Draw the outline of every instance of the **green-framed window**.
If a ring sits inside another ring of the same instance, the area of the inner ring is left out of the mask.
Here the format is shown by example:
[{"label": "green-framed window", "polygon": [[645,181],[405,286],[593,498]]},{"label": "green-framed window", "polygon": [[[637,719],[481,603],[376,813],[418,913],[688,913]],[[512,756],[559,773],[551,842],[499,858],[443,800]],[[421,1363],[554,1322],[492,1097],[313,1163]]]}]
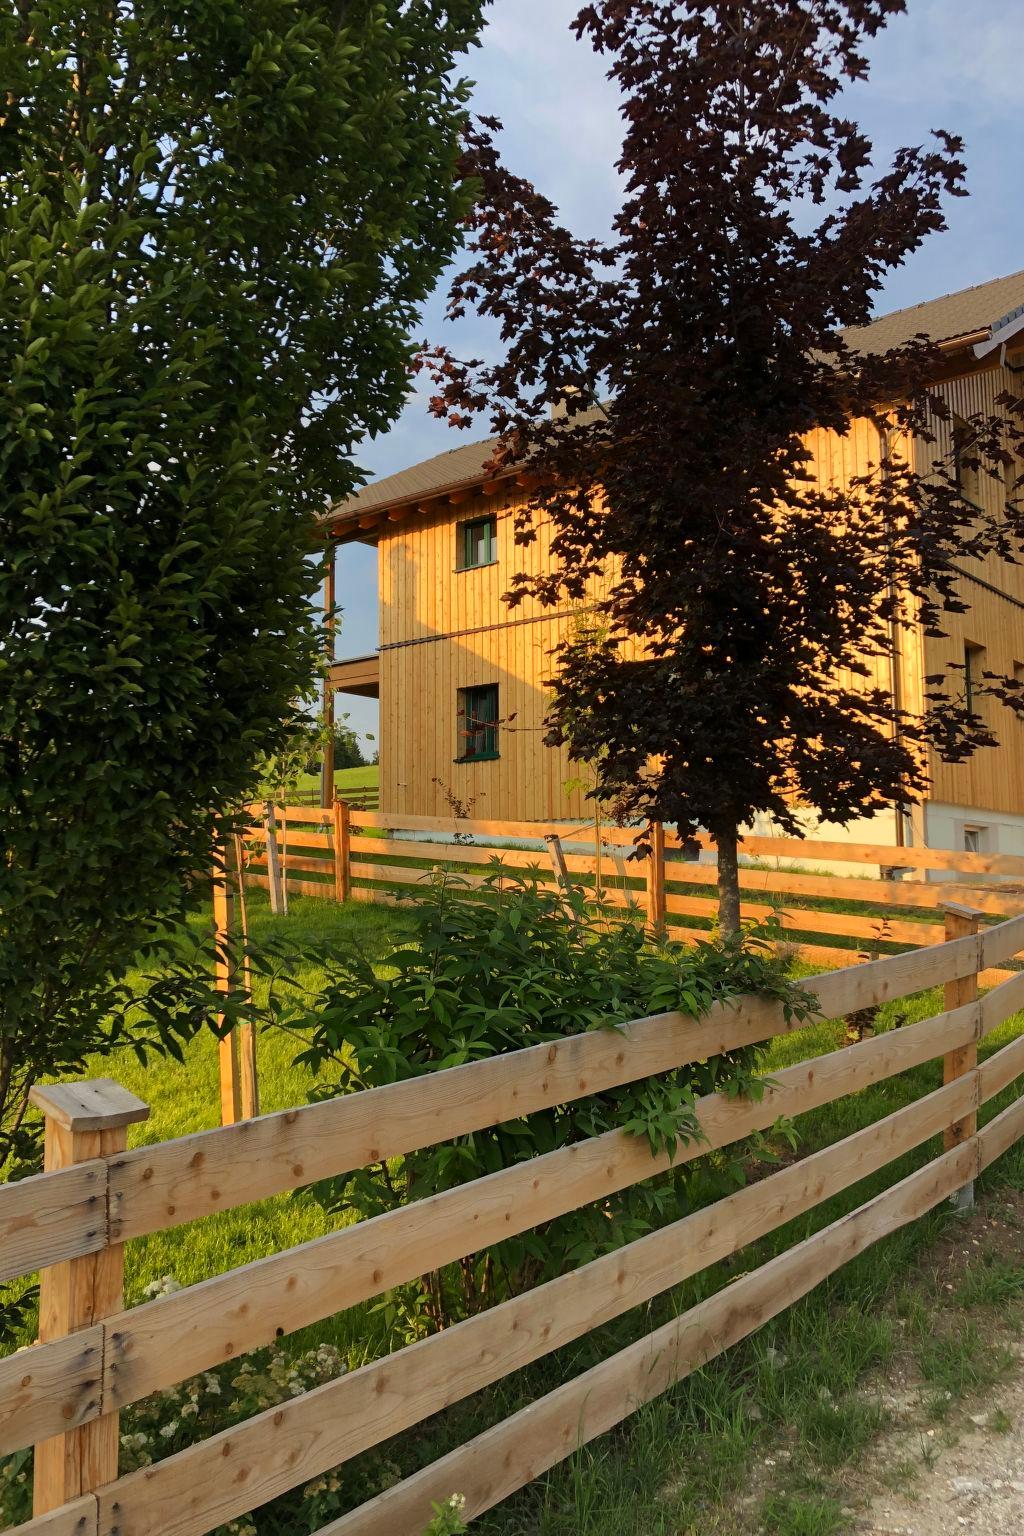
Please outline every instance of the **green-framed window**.
[{"label": "green-framed window", "polygon": [[489,565],[497,561],[497,519],[492,516],[457,524],[457,567],[460,571]]},{"label": "green-framed window", "polygon": [[497,684],[458,689],[458,761],[472,761],[498,758],[499,689]]}]

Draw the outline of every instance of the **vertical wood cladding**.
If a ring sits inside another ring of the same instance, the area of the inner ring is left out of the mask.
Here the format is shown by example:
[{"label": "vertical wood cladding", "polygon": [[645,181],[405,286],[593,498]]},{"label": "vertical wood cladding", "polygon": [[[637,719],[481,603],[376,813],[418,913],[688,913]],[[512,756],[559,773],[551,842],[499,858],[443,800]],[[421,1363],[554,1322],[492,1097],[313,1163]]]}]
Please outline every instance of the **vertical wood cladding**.
[{"label": "vertical wood cladding", "polygon": [[[563,750],[544,746],[545,682],[552,672],[552,651],[574,623],[570,604],[551,612],[529,597],[512,610],[503,599],[514,573],[550,570],[550,527],[541,523],[533,545],[514,544],[514,517],[524,494],[513,488],[492,496],[469,497],[440,511],[409,512],[389,526],[379,542],[381,618],[381,804],[394,813],[449,815],[446,788],[480,818],[550,821],[588,816],[590,811],[583,788],[567,786],[587,772]],[[1024,571],[993,558],[964,565],[965,571],[1008,594],[1001,598],[965,577],[964,594],[972,605],[969,614],[949,617],[947,640],[928,639],[916,629],[900,638],[897,657],[872,657],[870,684],[891,688],[894,672],[907,708],[922,707],[924,674],[962,656],[965,641],[985,647],[986,663],[1001,671],[1024,665]],[[1024,729],[990,702],[1001,745],[958,767],[931,762],[935,799],[1024,815]],[[819,484],[844,487],[878,461],[878,435],[868,422],[857,422],[845,437],[821,430],[808,439]],[[500,756],[491,762],[459,762],[458,690],[488,684],[499,687]],[[942,385],[951,408],[959,417],[994,410],[997,395],[1020,381],[994,367]],[[496,562],[459,570],[460,525],[488,515],[496,518]],[[948,448],[949,427],[937,422],[937,448],[917,445],[919,468]],[[986,481],[985,499],[997,504],[1006,491]]]}]

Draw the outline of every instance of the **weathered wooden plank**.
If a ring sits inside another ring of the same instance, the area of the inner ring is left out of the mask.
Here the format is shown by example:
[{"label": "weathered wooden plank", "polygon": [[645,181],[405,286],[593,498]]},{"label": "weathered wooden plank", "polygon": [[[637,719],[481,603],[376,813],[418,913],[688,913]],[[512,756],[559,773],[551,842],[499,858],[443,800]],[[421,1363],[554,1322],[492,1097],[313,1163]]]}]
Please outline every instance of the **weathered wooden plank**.
[{"label": "weathered wooden plank", "polygon": [[[744,836],[740,845],[741,854],[757,857],[874,864],[883,867],[901,867],[930,870],[950,870],[954,872],[1024,876],[1024,857],[998,854],[974,854],[964,851],[836,841],[810,838]],[[705,836],[698,839],[705,847],[714,847],[713,841]]]},{"label": "weathered wooden plank", "polygon": [[[566,841],[594,843],[594,823],[557,820],[531,821],[506,821],[475,818],[457,819],[441,817],[415,816],[380,812],[358,811],[354,810],[354,819],[359,825],[389,830],[403,830],[451,835],[458,834],[487,838],[526,838],[543,840],[548,833],[560,836]],[[631,847],[643,828],[623,828],[602,824],[602,837],[605,842]]]},{"label": "weathered wooden plank", "polygon": [[[639,1341],[562,1386],[440,1460],[324,1528],[320,1536],[417,1536],[430,1518],[431,1506],[458,1491],[466,1499],[466,1516],[472,1520],[617,1423],[809,1293],[820,1282],[886,1236],[924,1215],[970,1179],[976,1150],[969,1144],[943,1156],[839,1221],[738,1280]],[[150,1527],[133,1528],[125,1536],[146,1536]],[[189,1524],[173,1536],[187,1536],[199,1528]]]},{"label": "weathered wooden plank", "polygon": [[97,1499],[91,1494],[76,1499],[57,1509],[4,1532],[4,1536],[98,1536],[99,1507]]},{"label": "weathered wooden plank", "polygon": [[1015,957],[1024,947],[1024,915],[1020,915],[982,932],[982,963],[984,967],[991,967]]},{"label": "weathered wooden plank", "polygon": [[[550,871],[550,861],[546,848],[532,849],[503,848],[481,845],[476,846],[370,838],[353,835],[350,844],[353,853],[360,856],[366,855],[377,861],[385,857],[436,861],[442,863],[467,864],[483,870],[496,861],[510,868],[527,870],[535,867],[546,873]],[[566,866],[574,873],[594,874],[597,860],[592,856],[574,854],[565,852]],[[639,864],[635,867],[637,878],[642,877],[643,866]]]},{"label": "weathered wooden plank", "polygon": [[[764,921],[774,917],[779,919],[783,931],[797,931],[873,939],[884,937],[887,941],[909,943],[925,946],[943,942],[944,932],[941,924],[887,919],[885,935],[880,934],[883,919],[850,914],[803,909],[793,902],[779,907],[742,901],[741,916],[745,920]],[[711,898],[688,897],[672,894],[666,899],[668,913],[713,917],[717,914],[717,903]],[[848,951],[850,963],[856,962],[856,951]]]},{"label": "weathered wooden plank", "polygon": [[[163,1500],[181,1513],[187,1531],[222,1522],[346,1460],[566,1344],[733,1253],[889,1163],[936,1132],[972,1101],[964,1082],[938,1092],[732,1196],[478,1316],[258,1416],[119,1484],[117,1498],[133,1531],[134,1501]],[[226,1462],[233,1469],[230,1480],[223,1475]]]},{"label": "weathered wooden plank", "polygon": [[978,1148],[978,1165],[977,1170],[979,1174],[1024,1137],[1024,1097],[1021,1097],[989,1122],[978,1134],[976,1140]]},{"label": "weathered wooden plank", "polygon": [[[301,831],[293,831],[289,829],[286,838],[280,837],[279,841],[283,853],[285,841],[289,850],[294,847],[306,847],[330,850],[331,842],[330,834]],[[246,832],[246,841],[260,844],[267,843],[268,834],[264,828],[255,827]]]},{"label": "weathered wooden plank", "polygon": [[1024,1034],[983,1061],[977,1069],[980,1082],[980,1102],[985,1102],[1007,1087],[1024,1072]]},{"label": "weathered wooden plank", "polygon": [[102,1373],[103,1327],[98,1324],[63,1338],[20,1351],[0,1360],[0,1455],[5,1455],[87,1422],[99,1414]]},{"label": "weathered wooden plank", "polygon": [[100,1250],[106,1243],[106,1164],[98,1160],[0,1186],[0,1281],[31,1273],[37,1269]]},{"label": "weathered wooden plank", "polygon": [[1024,970],[1011,975],[1004,981],[987,992],[982,1000],[984,1028],[986,1034],[1024,1007]]},{"label": "weathered wooden plank", "polygon": [[980,1016],[977,1004],[872,1038],[775,1074],[758,1102],[709,1095],[697,1103],[702,1139],[679,1147],[672,1159],[665,1152],[652,1155],[646,1141],[616,1130],[511,1167],[214,1278],[124,1313],[110,1323],[107,1386],[110,1403],[124,1404],[329,1315],[362,1302],[437,1268],[719,1147],[771,1126],[781,1116],[796,1116],[948,1052],[978,1034]]},{"label": "weathered wooden plank", "polygon": [[[740,870],[740,890],[755,892],[787,892],[869,903],[883,908],[896,907],[938,908],[948,900],[962,900],[989,914],[1000,915],[1024,912],[1024,893],[995,886],[984,889],[953,882],[886,881],[855,877],[824,876],[807,873],[743,866]],[[670,861],[666,870],[668,883],[714,886],[715,866]]]}]

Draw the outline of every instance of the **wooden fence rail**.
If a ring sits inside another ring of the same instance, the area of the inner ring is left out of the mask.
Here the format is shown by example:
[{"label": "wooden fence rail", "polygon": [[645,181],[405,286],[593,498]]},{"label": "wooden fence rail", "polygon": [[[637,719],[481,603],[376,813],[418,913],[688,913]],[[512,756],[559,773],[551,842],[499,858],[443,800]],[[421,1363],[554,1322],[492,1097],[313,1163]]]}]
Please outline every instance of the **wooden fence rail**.
[{"label": "wooden fence rail", "polygon": [[772,1317],[874,1242],[967,1188],[984,1168],[1024,1136],[1024,1098],[978,1129],[978,1111],[1024,1075],[1024,1034],[978,1062],[978,1045],[1024,1005],[1024,971],[979,994],[978,977],[1004,966],[1024,947],[1024,914],[982,931],[979,913],[955,909],[945,913],[946,942],[809,979],[822,1019],[943,985],[947,990],[942,1012],[775,1072],[757,1099],[710,1094],[695,1106],[701,1135],[678,1148],[675,1165],[939,1058],[946,1062],[945,1084],[877,1122],[639,1240],[131,1474],[116,1476],[117,1414],[137,1399],[668,1168],[671,1159],[621,1130],[594,1136],[126,1310],[120,1300],[120,1258],[125,1241],[405,1153],[450,1138],[785,1033],[797,1026],[779,1004],[752,997],[717,1006],[702,1020],[671,1012],[377,1089],[127,1151],[124,1130],[146,1107],[109,1081],[38,1090],[36,1101],[48,1118],[48,1172],[0,1190],[0,1250],[8,1276],[44,1268],[42,1343],[0,1362],[0,1453],[36,1444],[36,1515],[19,1536],[201,1536],[522,1368],[724,1259],[941,1134],[949,1149],[854,1211],[325,1529],[339,1536],[421,1536],[433,1501],[462,1492],[471,1517],[485,1510]]},{"label": "wooden fence rail", "polygon": [[[648,832],[649,856],[632,858],[636,830],[583,824],[506,822],[418,817],[368,811],[340,802],[331,810],[298,806],[254,807],[246,880],[269,889],[278,911],[287,891],[304,897],[389,903],[445,870],[469,889],[481,887],[498,862],[512,873],[534,871],[544,880],[569,880],[584,898],[600,892],[607,906],[633,909],[654,929],[691,942],[708,934],[718,915],[712,842],[705,837],[683,843],[672,830],[654,827]],[[776,919],[786,942],[810,964],[849,966],[860,955],[884,955],[939,943],[943,937],[942,909],[950,902],[966,903],[992,921],[1024,913],[1024,857],[791,838],[748,837],[741,843],[741,909],[744,920]],[[851,877],[793,867],[794,859],[804,865],[840,865],[860,871]],[[557,870],[545,842],[558,844]],[[904,870],[908,878],[890,878],[893,870]]]}]

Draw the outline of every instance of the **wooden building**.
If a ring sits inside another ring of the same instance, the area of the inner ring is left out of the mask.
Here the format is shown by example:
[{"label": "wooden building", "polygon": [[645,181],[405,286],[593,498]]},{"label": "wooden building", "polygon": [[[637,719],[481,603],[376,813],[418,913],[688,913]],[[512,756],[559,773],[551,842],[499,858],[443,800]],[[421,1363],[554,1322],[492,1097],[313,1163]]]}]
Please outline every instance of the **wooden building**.
[{"label": "wooden building", "polygon": [[[484,476],[493,445],[487,441],[460,447],[368,486],[326,515],[326,531],[335,548],[355,540],[377,545],[381,633],[377,654],[337,662],[330,677],[335,690],[380,697],[381,809],[398,814],[451,815],[451,797],[486,819],[555,821],[588,815],[585,768],[543,742],[550,652],[580,618],[579,609],[545,610],[532,598],[511,610],[502,599],[516,570],[544,568],[550,557],[548,529],[525,549],[513,543],[515,511],[526,494],[513,473],[491,481]],[[953,424],[937,423],[938,451],[949,450],[952,425],[979,410],[992,412],[999,393],[1024,386],[1024,276],[1023,272],[882,317],[850,338],[860,349],[882,350],[923,332],[940,343],[946,362],[936,387],[950,403]],[[959,766],[931,763],[932,799],[913,813],[913,826],[897,828],[895,814],[872,819],[871,840],[1024,853],[1024,727],[990,700],[1001,743]],[[912,633],[880,667],[879,678],[911,708],[921,705],[924,676],[951,661],[967,662],[968,678],[988,667],[1024,677],[1024,568],[994,558],[963,562],[963,589],[970,611],[949,617],[947,640]],[[822,430],[810,444],[823,483],[842,485],[879,458],[878,436],[869,422],[858,422],[844,439]],[[1008,491],[983,475],[964,483],[964,495],[994,506]],[[344,549],[338,562],[339,600],[344,605]],[[922,467],[931,462],[937,447],[921,444]],[[864,836],[867,823],[848,827],[847,836]]]}]

